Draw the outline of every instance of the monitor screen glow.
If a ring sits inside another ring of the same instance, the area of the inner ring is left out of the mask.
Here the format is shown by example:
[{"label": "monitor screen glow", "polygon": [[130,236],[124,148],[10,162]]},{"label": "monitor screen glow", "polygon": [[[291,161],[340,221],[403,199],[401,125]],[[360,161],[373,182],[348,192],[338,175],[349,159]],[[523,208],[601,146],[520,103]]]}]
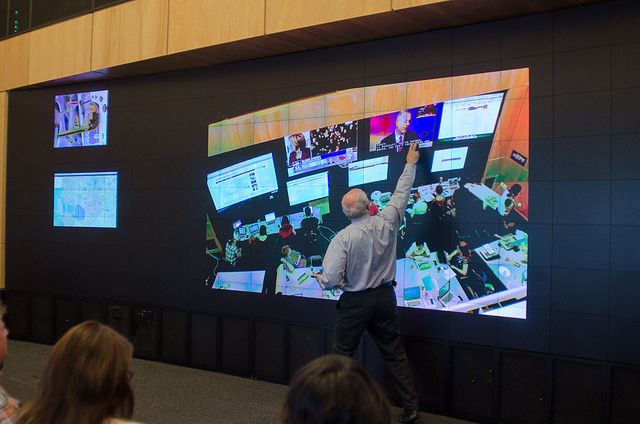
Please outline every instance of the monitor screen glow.
[{"label": "monitor screen glow", "polygon": [[319,173],[289,181],[286,183],[290,206],[319,199],[324,198],[329,196],[329,184],[328,171]]},{"label": "monitor screen glow", "polygon": [[211,173],[207,175],[207,184],[212,198],[217,209],[221,210],[231,206],[261,195],[278,191],[278,184],[272,154],[269,153],[249,160],[244,161],[220,170]]},{"label": "monitor screen glow", "polygon": [[118,176],[117,172],[89,172],[85,173],[54,173],[54,210],[53,225],[57,227],[78,227],[117,228],[117,188]]},{"label": "monitor screen glow", "polygon": [[445,171],[449,171],[463,169],[465,164],[468,150],[468,146],[449,149],[443,149],[434,151],[431,171],[432,173]]}]

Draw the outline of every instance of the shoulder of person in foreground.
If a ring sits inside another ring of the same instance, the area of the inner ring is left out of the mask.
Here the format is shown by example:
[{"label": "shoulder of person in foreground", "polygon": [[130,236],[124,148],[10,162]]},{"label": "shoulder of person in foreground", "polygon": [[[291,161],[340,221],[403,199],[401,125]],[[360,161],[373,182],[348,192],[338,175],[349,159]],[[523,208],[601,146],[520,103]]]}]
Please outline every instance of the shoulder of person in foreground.
[{"label": "shoulder of person in foreground", "polygon": [[4,389],[0,386],[0,424],[12,424],[16,422],[20,404],[16,399],[8,395]]}]

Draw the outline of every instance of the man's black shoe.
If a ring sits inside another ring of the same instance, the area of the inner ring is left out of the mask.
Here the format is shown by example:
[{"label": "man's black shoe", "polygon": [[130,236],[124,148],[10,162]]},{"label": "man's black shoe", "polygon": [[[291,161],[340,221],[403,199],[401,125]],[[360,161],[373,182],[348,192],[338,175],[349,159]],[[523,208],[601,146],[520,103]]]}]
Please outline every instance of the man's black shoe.
[{"label": "man's black shoe", "polygon": [[419,413],[418,409],[413,411],[407,412],[406,411],[399,415],[398,420],[398,422],[403,423],[412,423],[416,422],[419,418]]}]

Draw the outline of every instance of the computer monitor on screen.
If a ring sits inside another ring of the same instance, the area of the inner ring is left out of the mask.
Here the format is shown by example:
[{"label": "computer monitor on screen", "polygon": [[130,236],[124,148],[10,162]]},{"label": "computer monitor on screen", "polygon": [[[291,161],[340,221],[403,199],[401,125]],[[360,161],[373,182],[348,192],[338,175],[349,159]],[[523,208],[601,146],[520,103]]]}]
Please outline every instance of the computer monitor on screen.
[{"label": "computer monitor on screen", "polygon": [[276,192],[278,189],[278,185],[272,153],[268,153],[249,160],[244,161],[211,173],[207,174],[207,184],[215,206],[219,211],[250,199],[264,194]]}]

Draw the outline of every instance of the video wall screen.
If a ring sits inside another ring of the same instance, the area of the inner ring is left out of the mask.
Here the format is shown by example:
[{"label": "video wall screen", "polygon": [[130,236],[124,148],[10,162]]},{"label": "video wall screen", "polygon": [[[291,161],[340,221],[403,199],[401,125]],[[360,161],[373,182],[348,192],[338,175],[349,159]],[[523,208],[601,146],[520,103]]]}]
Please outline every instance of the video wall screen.
[{"label": "video wall screen", "polygon": [[[341,210],[341,198],[351,187],[362,187],[379,211],[386,206],[404,167],[408,146],[417,141],[421,154],[416,177],[397,238],[396,300],[398,306],[526,319],[528,254],[529,72],[526,68],[359,88],[309,98],[211,124],[209,128],[208,183],[210,194],[206,214],[206,252],[210,270],[205,282],[207,290],[239,290],[268,296],[281,295],[336,300],[341,290],[322,290],[311,275],[321,269],[324,253],[335,234],[350,223]],[[255,168],[262,163],[264,174],[260,176]]]},{"label": "video wall screen", "polygon": [[95,91],[55,95],[54,124],[54,148],[82,147],[93,146],[103,146],[107,144],[108,97],[108,90]]},{"label": "video wall screen", "polygon": [[88,172],[84,173],[54,173],[54,190],[53,225],[57,227],[117,228],[117,188],[118,176],[117,172]]}]

